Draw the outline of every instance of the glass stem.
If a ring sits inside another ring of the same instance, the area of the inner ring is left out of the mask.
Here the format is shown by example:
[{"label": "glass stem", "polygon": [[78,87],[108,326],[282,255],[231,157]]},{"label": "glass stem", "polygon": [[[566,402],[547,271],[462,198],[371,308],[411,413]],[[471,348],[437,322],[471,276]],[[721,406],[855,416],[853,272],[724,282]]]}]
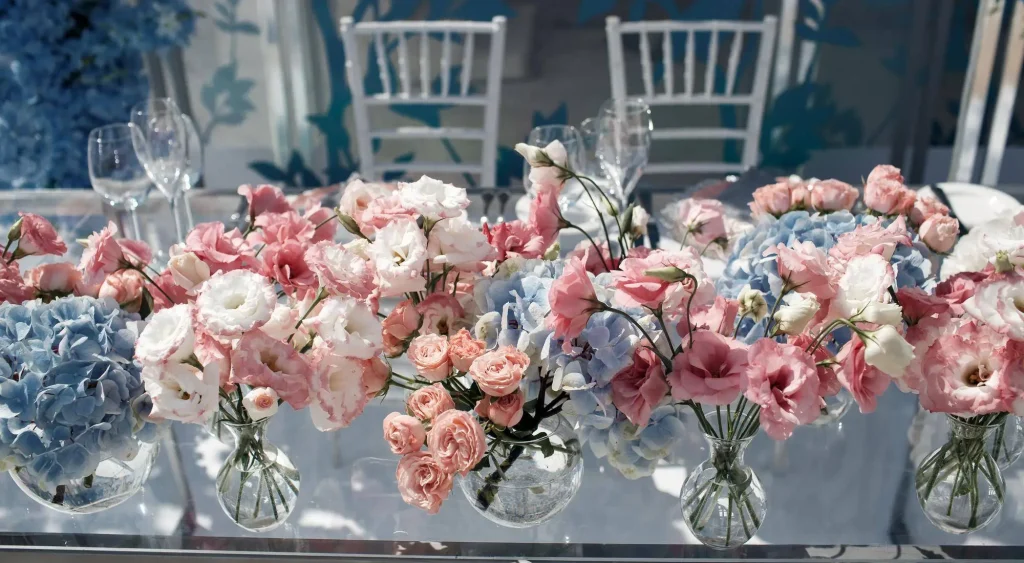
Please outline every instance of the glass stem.
[{"label": "glass stem", "polygon": [[133,199],[128,202],[128,208],[132,224],[135,239],[140,241],[144,240],[143,234],[141,230],[137,212],[138,202]]},{"label": "glass stem", "polygon": [[176,242],[179,243],[183,242],[183,229],[177,207],[177,195],[170,197],[169,200],[169,204],[172,215],[173,215],[176,232]]},{"label": "glass stem", "polygon": [[181,195],[184,210],[187,222],[186,223],[187,230],[190,231],[194,229],[195,223],[191,206],[188,195],[190,191],[184,191]]}]

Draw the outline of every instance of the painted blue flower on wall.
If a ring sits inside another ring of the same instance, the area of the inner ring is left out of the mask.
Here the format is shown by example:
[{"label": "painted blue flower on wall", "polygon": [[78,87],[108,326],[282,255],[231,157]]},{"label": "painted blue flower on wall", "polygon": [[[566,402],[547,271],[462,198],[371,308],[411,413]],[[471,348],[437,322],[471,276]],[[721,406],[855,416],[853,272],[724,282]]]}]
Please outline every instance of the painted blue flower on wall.
[{"label": "painted blue flower on wall", "polygon": [[255,23],[238,19],[237,13],[240,0],[224,0],[214,4],[214,25],[221,31],[229,36],[229,60],[215,70],[209,82],[202,87],[200,94],[201,103],[211,116],[200,132],[201,141],[208,145],[215,129],[222,125],[240,125],[255,108],[250,99],[250,93],[255,84],[255,80],[238,77],[237,41],[239,35],[259,35],[260,29]]}]

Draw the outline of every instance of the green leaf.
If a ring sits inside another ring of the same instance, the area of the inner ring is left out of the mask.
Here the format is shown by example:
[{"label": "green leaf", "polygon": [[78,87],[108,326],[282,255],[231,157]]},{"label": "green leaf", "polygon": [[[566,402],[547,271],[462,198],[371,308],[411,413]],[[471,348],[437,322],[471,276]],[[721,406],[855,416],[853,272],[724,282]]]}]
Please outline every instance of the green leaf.
[{"label": "green leaf", "polygon": [[215,6],[216,11],[226,20],[229,22],[233,21],[235,17],[234,11],[223,4],[217,3]]},{"label": "green leaf", "polygon": [[234,32],[247,35],[260,35],[260,30],[259,26],[252,22],[237,22],[232,28]]},{"label": "green leaf", "polygon": [[542,453],[543,453],[544,457],[549,457],[555,454],[555,450],[549,439],[547,439],[540,443]]}]

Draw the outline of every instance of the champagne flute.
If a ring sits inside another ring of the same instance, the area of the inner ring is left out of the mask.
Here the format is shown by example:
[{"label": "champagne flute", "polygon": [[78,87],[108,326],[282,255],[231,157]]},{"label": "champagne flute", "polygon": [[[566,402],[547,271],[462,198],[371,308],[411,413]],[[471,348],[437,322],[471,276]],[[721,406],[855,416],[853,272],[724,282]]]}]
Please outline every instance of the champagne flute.
[{"label": "champagne flute", "polygon": [[176,242],[183,242],[183,229],[177,208],[178,194],[180,190],[179,182],[185,167],[185,128],[180,111],[173,102],[165,99],[157,99],[138,104],[133,108],[131,117],[132,129],[132,142],[140,160],[151,180],[168,200],[174,220],[177,237]]},{"label": "champagne flute", "polygon": [[628,98],[619,100],[609,100],[602,106],[597,119],[598,138],[597,155],[603,169],[611,182],[615,196],[623,203],[627,200],[639,180],[648,161],[653,127],[649,105],[640,98]]},{"label": "champagne flute", "polygon": [[[578,173],[581,161],[581,152],[583,148],[583,140],[578,130],[570,125],[546,125],[533,128],[528,135],[527,144],[543,148],[553,141],[560,141],[566,151],[568,168]],[[523,180],[525,191],[533,197],[535,189],[529,176],[530,172],[530,164],[524,160],[524,169]],[[563,191],[559,199],[559,205],[564,208],[568,201],[568,194]]]},{"label": "champagne flute", "polygon": [[187,221],[187,229],[191,231],[195,224],[191,206],[189,202],[188,193],[199,181],[202,176],[203,164],[203,149],[201,139],[195,126],[194,122],[190,116],[182,114],[182,119],[185,131],[185,166],[182,177],[181,186],[181,197]]},{"label": "champagne flute", "polygon": [[135,151],[132,139],[132,125],[127,123],[119,123],[96,128],[91,131],[88,138],[87,157],[90,181],[93,189],[115,207],[125,207],[130,215],[135,238],[141,241],[142,235],[139,225],[137,210],[140,200],[144,197],[150,186],[150,179]]}]

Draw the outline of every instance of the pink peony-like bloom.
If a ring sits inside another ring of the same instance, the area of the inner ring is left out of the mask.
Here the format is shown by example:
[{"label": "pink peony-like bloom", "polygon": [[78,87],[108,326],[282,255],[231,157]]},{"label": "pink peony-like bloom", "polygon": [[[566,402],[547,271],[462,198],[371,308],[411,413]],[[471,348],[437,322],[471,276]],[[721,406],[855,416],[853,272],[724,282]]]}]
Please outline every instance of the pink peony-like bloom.
[{"label": "pink peony-like bloom", "polygon": [[184,251],[191,252],[208,265],[212,273],[248,268],[253,267],[255,261],[252,257],[252,248],[236,228],[226,232],[223,222],[212,222],[198,224],[186,237]]},{"label": "pink peony-like bloom", "polygon": [[[312,355],[313,367],[310,382],[310,414],[315,427],[322,431],[330,431],[349,426],[353,420],[361,414],[366,406],[379,389],[377,369],[373,361],[338,355],[324,346],[315,349]],[[376,391],[370,392],[376,386]]]},{"label": "pink peony-like bloom", "polygon": [[853,231],[839,235],[835,245],[829,251],[829,255],[835,263],[842,264],[864,254],[878,254],[887,260],[891,259],[897,245],[911,246],[912,242],[907,231],[905,220],[900,216],[887,227],[883,227],[880,221],[869,225],[859,226]]},{"label": "pink peony-like bloom", "polygon": [[237,193],[243,196],[247,200],[249,207],[249,213],[250,221],[265,213],[283,213],[292,209],[283,193],[279,188],[269,185],[262,185],[254,186],[246,184],[239,187]]},{"label": "pink peony-like bloom", "polygon": [[949,215],[950,211],[948,207],[935,198],[930,196],[922,196],[917,198],[910,212],[910,219],[913,225],[920,225],[933,215]]},{"label": "pink peony-like bloom", "polygon": [[390,357],[395,357],[402,354],[405,350],[407,341],[420,327],[421,317],[414,303],[410,300],[406,300],[399,303],[382,322],[382,330],[384,353]]},{"label": "pink peony-like bloom", "polygon": [[805,351],[790,344],[782,344],[770,339],[760,339],[749,348],[748,359],[746,399],[761,407],[760,422],[769,436],[777,440],[788,439],[796,425],[810,423],[818,418],[820,401],[818,376],[813,358]]},{"label": "pink peony-like bloom", "polygon": [[936,286],[935,295],[944,299],[949,303],[953,314],[959,316],[964,314],[962,304],[974,295],[978,285],[990,277],[990,272],[961,272],[950,277]]},{"label": "pink peony-like bloom", "polygon": [[548,327],[553,330],[555,338],[571,339],[579,336],[584,329],[592,313],[600,309],[601,305],[597,300],[596,292],[582,261],[577,258],[572,258],[567,263],[561,276],[552,282],[548,293],[550,309],[547,319]]},{"label": "pink peony-like bloom", "polygon": [[836,358],[839,363],[838,376],[839,380],[845,388],[849,390],[862,413],[874,412],[877,405],[877,398],[883,394],[890,382],[890,377],[875,367],[868,364],[865,359],[865,345],[861,338],[855,336],[842,348]]},{"label": "pink peony-like bloom", "polygon": [[282,399],[298,411],[310,403],[310,389],[313,376],[313,369],[303,356],[298,353],[291,345],[279,340],[273,339],[258,329],[251,329],[238,340],[231,352],[231,371],[230,382],[237,384],[242,383],[254,387],[268,387],[275,390]]},{"label": "pink peony-like bloom", "polygon": [[959,236],[959,220],[945,215],[936,214],[927,218],[919,227],[919,235],[924,242],[932,251],[940,253],[948,253],[956,243]]},{"label": "pink peony-like bloom", "polygon": [[421,422],[415,418],[401,413],[393,412],[384,419],[383,428],[385,441],[389,444],[392,453],[402,455],[419,451],[425,442],[426,432]]},{"label": "pink peony-like bloom", "polygon": [[725,238],[727,234],[724,205],[720,201],[711,199],[688,198],[681,201],[673,211],[676,223],[683,227],[688,235],[684,242],[688,244],[692,243],[703,247],[718,239]]},{"label": "pink peony-like bloom", "polygon": [[[833,396],[839,393],[842,388],[842,384],[839,380],[833,367],[825,365],[817,365],[821,362],[832,359],[832,355],[827,349],[824,344],[818,346],[811,354],[812,358],[816,365],[819,380],[819,395],[824,398]],[[788,343],[801,349],[807,351],[814,341],[814,339],[810,334],[804,333],[796,335],[791,335],[786,338]]]},{"label": "pink peony-like bloom", "polygon": [[431,385],[423,387],[413,392],[407,399],[406,404],[408,413],[422,421],[428,421],[434,419],[444,412],[455,408],[454,401],[446,389],[438,382]]},{"label": "pink peony-like bloom", "polygon": [[[625,307],[635,307],[644,306],[654,309],[660,307],[671,313],[684,311],[691,296],[696,291],[692,306],[699,307],[712,302],[714,295],[714,287],[704,273],[701,259],[693,248],[687,247],[677,251],[654,250],[646,258],[628,258],[622,261],[619,271],[612,272],[612,287],[616,290],[613,297],[616,303]],[[678,269],[696,278],[696,288],[693,280],[689,278],[681,281],[670,281],[659,275],[652,275],[652,270],[661,272],[672,269]]]},{"label": "pink peony-like bloom", "polygon": [[483,459],[487,448],[484,430],[479,422],[468,412],[452,409],[445,412],[433,420],[427,436],[427,447],[441,468],[450,473],[458,473],[465,476]]},{"label": "pink peony-like bloom", "polygon": [[496,258],[499,263],[505,261],[511,256],[520,256],[527,259],[540,258],[547,249],[544,238],[536,227],[522,221],[516,220],[509,222],[502,222],[494,226],[484,225],[483,230],[489,244],[495,248],[497,252]]},{"label": "pink peony-like bloom", "polygon": [[453,334],[459,325],[464,322],[465,310],[455,297],[447,293],[433,293],[415,307],[421,316],[420,332],[424,334],[437,334],[446,335]]},{"label": "pink peony-like bloom", "polygon": [[913,287],[905,287],[898,290],[897,295],[898,304],[902,307],[903,316],[913,324],[926,317],[944,313],[950,309],[950,304],[946,299],[931,294],[919,288]]},{"label": "pink peony-like bloom", "polygon": [[251,234],[248,240],[253,244],[276,245],[291,241],[295,241],[307,245],[311,242],[315,234],[314,225],[295,211],[290,210],[282,213],[264,213],[256,218],[255,225],[259,228]]},{"label": "pink peony-like bloom", "polygon": [[545,250],[557,241],[562,222],[558,201],[562,190],[562,182],[548,182],[536,186],[535,198],[531,201],[528,222],[537,232],[541,236]]},{"label": "pink peony-like bloom", "polygon": [[262,268],[262,273],[267,277],[275,281],[288,293],[302,292],[317,288],[317,277],[307,263],[305,258],[306,248],[305,244],[296,240],[290,240],[281,243],[269,245],[262,250],[260,257]]},{"label": "pink peony-like bloom", "polygon": [[787,182],[782,182],[768,185],[756,189],[753,193],[753,197],[754,201],[749,204],[752,213],[755,217],[766,214],[770,214],[778,217],[790,210],[792,203],[791,185]]},{"label": "pink peony-like bloom", "polygon": [[517,390],[525,372],[530,364],[529,356],[512,346],[504,346],[483,354],[473,361],[468,372],[469,376],[474,380],[485,394],[495,397],[500,397],[510,394]]},{"label": "pink peony-like bloom", "polygon": [[515,392],[498,398],[484,397],[476,405],[475,412],[480,416],[500,426],[507,427],[514,427],[522,418],[524,413],[525,395],[520,389]]},{"label": "pink peony-like bloom", "polygon": [[364,301],[372,300],[376,294],[373,265],[370,261],[347,248],[328,241],[323,241],[309,247],[305,253],[305,261],[310,270],[315,274],[320,286],[332,295],[348,295]]},{"label": "pink peony-like bloom", "polygon": [[830,179],[811,183],[809,187],[810,192],[809,207],[820,212],[829,212],[841,210],[850,210],[856,202],[860,194],[858,190],[849,184],[835,179]]},{"label": "pink peony-like bloom", "polygon": [[449,345],[447,337],[437,334],[422,334],[411,341],[408,350],[408,359],[416,369],[417,373],[429,381],[434,382],[442,381],[451,375],[452,366],[449,356]]},{"label": "pink peony-like bloom", "polygon": [[648,345],[641,345],[634,350],[632,365],[617,373],[611,380],[612,402],[632,423],[644,428],[650,420],[651,412],[669,392],[669,386],[665,377],[665,368],[657,354]]},{"label": "pink peony-like bloom", "polygon": [[18,254],[23,256],[36,255],[50,255],[61,256],[67,252],[67,247],[50,222],[40,215],[29,213],[19,212],[20,220],[20,236],[18,240]]},{"label": "pink peony-like bloom", "polygon": [[812,242],[808,241],[795,242],[790,248],[780,242],[774,249],[765,250],[765,257],[776,253],[777,259],[779,276],[791,287],[803,292],[812,293],[821,301],[831,298],[835,294],[835,290],[830,281],[828,260],[826,254]]},{"label": "pink peony-like bloom", "polygon": [[577,244],[574,250],[567,255],[566,259],[578,258],[583,262],[586,271],[596,275],[609,271],[608,267],[615,269],[619,267],[619,260],[611,257],[611,253],[607,242],[603,241],[599,242],[596,249],[589,241],[585,240]]},{"label": "pink peony-like bloom", "polygon": [[480,356],[486,352],[487,349],[485,341],[475,339],[467,329],[463,328],[449,338],[449,356],[455,369],[461,372],[468,372],[473,362]]},{"label": "pink peony-like bloom", "polygon": [[35,297],[35,290],[27,284],[20,274],[19,265],[15,262],[8,263],[4,260],[0,259],[0,303],[7,302],[18,304],[31,300]]},{"label": "pink peony-like bloom", "polygon": [[453,487],[453,475],[442,468],[430,453],[418,451],[404,455],[399,462],[396,474],[399,492],[406,503],[424,510],[430,514],[435,514],[439,511],[442,504],[448,497]]},{"label": "pink peony-like bloom", "polygon": [[746,387],[746,374],[748,359],[747,347],[738,341],[710,331],[703,330],[693,333],[694,346],[684,348],[683,352],[674,357],[672,369],[668,376],[672,397],[677,400],[692,400],[696,402],[715,405],[726,405],[735,400]]},{"label": "pink peony-like bloom", "polygon": [[314,232],[309,242],[316,243],[333,241],[336,235],[339,225],[333,209],[317,205],[308,209],[302,217],[313,226]]},{"label": "pink peony-like bloom", "polygon": [[[739,308],[739,301],[725,298],[721,296],[716,296],[712,304],[693,308],[690,323],[694,330],[708,330],[726,336],[733,336],[735,329],[735,323]],[[682,338],[687,338],[690,332],[685,321],[685,310],[682,321],[677,326],[677,332]]]},{"label": "pink peony-like bloom", "polygon": [[75,288],[81,284],[82,276],[73,264],[65,262],[40,265],[28,271],[25,276],[25,282],[39,293],[61,296],[70,294],[75,292]]},{"label": "pink peony-like bloom", "polygon": [[79,268],[83,275],[83,283],[90,285],[101,283],[106,276],[115,272],[123,267],[124,255],[115,237],[118,227],[111,221],[105,228],[90,235],[87,239],[80,263]]},{"label": "pink peony-like bloom", "polygon": [[120,307],[129,313],[139,313],[143,303],[143,289],[146,283],[144,277],[138,272],[134,270],[121,270],[107,276],[100,288],[98,294],[99,298],[110,298],[117,302]]},{"label": "pink peony-like bloom", "polygon": [[1008,402],[1009,395],[1006,371],[1013,368],[1005,363],[1006,357],[1000,350],[1006,343],[1006,338],[988,327],[972,321],[964,323],[953,331],[939,336],[929,348],[921,365],[923,388],[920,392],[921,406],[931,412],[958,414],[967,416],[1010,411],[1012,407]]}]

